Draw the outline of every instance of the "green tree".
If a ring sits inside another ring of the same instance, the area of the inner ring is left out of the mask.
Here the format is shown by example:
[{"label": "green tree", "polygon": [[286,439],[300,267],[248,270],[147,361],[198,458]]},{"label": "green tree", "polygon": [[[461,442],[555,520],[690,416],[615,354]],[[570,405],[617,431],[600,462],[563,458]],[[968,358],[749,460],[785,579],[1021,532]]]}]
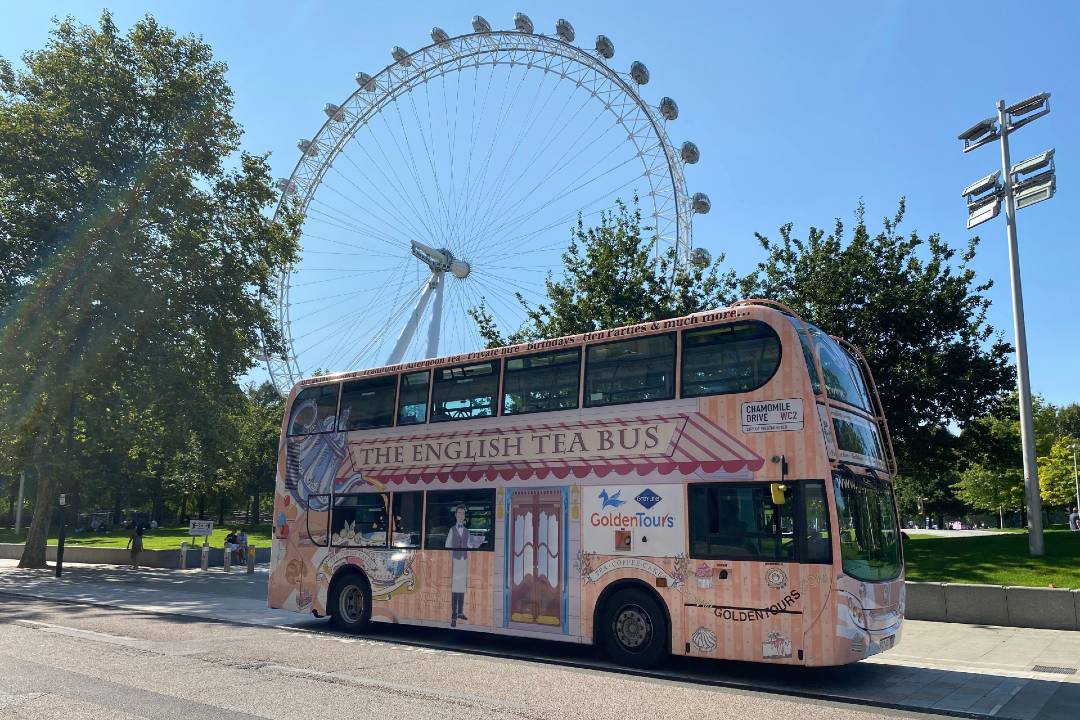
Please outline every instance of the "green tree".
[{"label": "green tree", "polygon": [[[272,277],[295,258],[297,221],[292,216],[284,227],[269,221],[265,211],[275,199],[265,158],[238,152],[241,130],[231,117],[233,99],[222,63],[214,61],[210,48],[196,36],[178,36],[148,16],[122,34],[106,11],[96,27],[58,21],[45,48],[24,55],[22,70],[0,63],[0,327],[5,351],[0,357],[0,432],[23,443],[38,477],[31,532],[20,564],[43,566],[46,526],[61,479],[69,483],[93,435],[84,432],[110,403],[138,407],[156,393],[173,398],[176,405],[161,415],[162,423],[183,417],[187,427],[250,366],[261,335],[277,343],[267,304],[273,299]],[[122,441],[101,446],[128,464],[132,459]]]},{"label": "green tree", "polygon": [[1054,441],[1048,453],[1038,458],[1038,467],[1041,499],[1046,506],[1067,507],[1077,507],[1077,493],[1074,470],[1074,451],[1070,448],[1078,442],[1072,437],[1060,437]]},{"label": "green tree", "polygon": [[580,216],[563,257],[564,271],[560,280],[550,273],[546,281],[547,301],[532,307],[519,293],[516,298],[526,311],[526,321],[521,328],[499,328],[483,303],[470,311],[489,347],[587,332],[674,317],[723,306],[730,302],[735,285],[734,272],[720,270],[725,257],[719,255],[713,263],[687,265],[677,262],[674,250],[660,251],[658,238],[647,235],[652,229],[643,225],[638,200],[635,196],[632,210],[620,201],[614,211],[602,213],[599,226],[586,228]]},{"label": "green tree", "polygon": [[245,398],[236,417],[238,440],[234,450],[230,471],[236,479],[236,486],[241,493],[248,509],[248,523],[257,523],[261,521],[262,499],[271,495],[274,491],[279,441],[284,410],[284,402],[272,384],[265,383],[257,387],[253,385],[245,389]]},{"label": "green tree", "polygon": [[1024,499],[1024,484],[1022,470],[1015,468],[1003,469],[992,469],[980,464],[973,464],[960,473],[959,481],[955,485],[957,495],[961,500],[975,508],[997,512],[999,516],[999,528],[1004,526],[1003,513],[1007,510],[1018,510],[1022,507]]},{"label": "green tree", "polygon": [[980,283],[970,265],[975,255],[978,239],[971,240],[962,252],[951,247],[935,233],[923,238],[914,231],[904,234],[899,230],[906,210],[903,198],[894,217],[884,219],[882,230],[873,235],[865,222],[864,208],[860,203],[852,232],[838,219],[831,233],[811,226],[805,240],[795,237],[792,223],[781,227],[779,241],[757,234],[767,257],[742,283],[743,295],[777,299],[829,333],[848,339],[864,352],[875,378],[892,434],[903,481],[918,477],[925,495],[929,485],[936,488],[935,496],[948,497],[954,477],[940,469],[949,466],[957,437],[947,429],[967,426],[1013,386],[1013,371],[1009,360],[1010,346],[996,335],[986,319],[990,282]]}]

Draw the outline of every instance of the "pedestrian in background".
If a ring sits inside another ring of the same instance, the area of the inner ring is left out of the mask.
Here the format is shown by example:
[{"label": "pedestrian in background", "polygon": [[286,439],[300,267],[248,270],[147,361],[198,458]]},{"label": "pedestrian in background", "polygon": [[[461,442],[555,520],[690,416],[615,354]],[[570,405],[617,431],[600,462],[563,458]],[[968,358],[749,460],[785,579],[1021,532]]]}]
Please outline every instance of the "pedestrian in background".
[{"label": "pedestrian in background", "polygon": [[1069,524],[1070,530],[1075,531],[1080,531],[1080,509],[1076,508],[1073,508],[1069,516]]},{"label": "pedestrian in background", "polygon": [[242,565],[247,562],[247,556],[249,539],[245,528],[242,526],[237,536],[237,541],[239,552],[239,561]]},{"label": "pedestrian in background", "polygon": [[127,546],[130,548],[130,556],[133,568],[138,570],[138,557],[143,548],[143,530],[141,526],[137,524],[129,537]]}]

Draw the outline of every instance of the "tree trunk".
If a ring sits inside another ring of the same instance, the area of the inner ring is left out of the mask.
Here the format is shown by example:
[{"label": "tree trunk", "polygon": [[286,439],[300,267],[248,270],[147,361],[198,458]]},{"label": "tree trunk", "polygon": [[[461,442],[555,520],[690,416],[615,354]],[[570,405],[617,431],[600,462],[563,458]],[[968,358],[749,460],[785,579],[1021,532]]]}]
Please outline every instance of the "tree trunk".
[{"label": "tree trunk", "polygon": [[9,509],[7,525],[9,527],[14,527],[15,519],[15,510],[17,502],[17,496],[19,479],[17,474],[12,476],[12,480],[9,499]]},{"label": "tree trunk", "polygon": [[18,568],[46,568],[46,548],[50,516],[53,507],[57,485],[57,479],[51,468],[42,464],[38,469],[38,479],[31,523]]},{"label": "tree trunk", "polygon": [[175,524],[178,525],[182,524],[186,510],[187,502],[187,494],[182,494],[177,506],[177,512]]},{"label": "tree trunk", "polygon": [[252,508],[251,523],[257,525],[261,523],[261,500],[260,493],[256,492],[253,497]]},{"label": "tree trunk", "polygon": [[225,523],[225,513],[226,499],[224,493],[219,493],[218,502],[218,524],[223,527]]},{"label": "tree trunk", "polygon": [[197,506],[199,519],[204,519],[206,511],[206,497],[205,493],[201,493],[198,497],[198,502]]},{"label": "tree trunk", "polygon": [[162,492],[163,476],[161,467],[159,466],[155,475],[155,484],[153,492],[151,519],[158,523],[159,526],[162,525],[162,509],[163,511]]},{"label": "tree trunk", "polygon": [[1004,529],[1003,510],[1003,508],[999,506],[999,529]]}]

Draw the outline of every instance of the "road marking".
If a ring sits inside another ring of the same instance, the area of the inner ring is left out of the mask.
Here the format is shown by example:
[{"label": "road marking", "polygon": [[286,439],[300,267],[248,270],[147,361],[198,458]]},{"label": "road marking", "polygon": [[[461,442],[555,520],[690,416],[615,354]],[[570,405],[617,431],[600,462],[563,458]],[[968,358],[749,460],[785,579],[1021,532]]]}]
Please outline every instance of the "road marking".
[{"label": "road marking", "polygon": [[132,637],[98,632],[38,621],[17,619],[14,624],[48,633],[97,642],[125,646],[143,650],[150,650],[156,643],[152,641],[144,640]]}]

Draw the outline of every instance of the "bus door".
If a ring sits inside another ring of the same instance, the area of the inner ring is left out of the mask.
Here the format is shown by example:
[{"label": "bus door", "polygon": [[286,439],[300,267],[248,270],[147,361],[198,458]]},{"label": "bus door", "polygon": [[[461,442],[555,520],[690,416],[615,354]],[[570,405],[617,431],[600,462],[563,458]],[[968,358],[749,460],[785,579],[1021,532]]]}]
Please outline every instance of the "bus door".
[{"label": "bus door", "polygon": [[564,554],[565,550],[565,490],[558,488],[530,489],[509,489],[509,511],[507,515],[509,544],[507,567],[508,622],[562,629],[566,627],[565,609],[566,585]]},{"label": "bus door", "polygon": [[691,544],[687,583],[686,652],[729,659],[787,663],[798,662],[802,658],[805,603],[802,596],[802,569],[797,561],[795,528],[796,498],[791,481],[783,489],[775,483],[744,483],[727,482],[692,484],[688,487]]}]

